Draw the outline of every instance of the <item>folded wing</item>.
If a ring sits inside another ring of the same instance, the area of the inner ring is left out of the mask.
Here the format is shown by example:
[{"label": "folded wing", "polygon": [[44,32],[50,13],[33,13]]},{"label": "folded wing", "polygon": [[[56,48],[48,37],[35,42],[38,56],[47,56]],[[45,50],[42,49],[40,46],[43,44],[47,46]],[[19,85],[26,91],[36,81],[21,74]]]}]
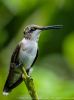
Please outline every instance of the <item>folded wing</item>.
[{"label": "folded wing", "polygon": [[[12,55],[11,59],[9,72],[5,85],[3,90],[3,94],[8,94],[8,92],[9,92],[18,85],[22,82],[22,77],[21,74],[22,76],[21,71],[19,68],[21,65],[19,63],[19,59],[18,58],[20,49],[20,45],[18,44]],[[19,66],[19,67],[18,68],[18,66]]]}]

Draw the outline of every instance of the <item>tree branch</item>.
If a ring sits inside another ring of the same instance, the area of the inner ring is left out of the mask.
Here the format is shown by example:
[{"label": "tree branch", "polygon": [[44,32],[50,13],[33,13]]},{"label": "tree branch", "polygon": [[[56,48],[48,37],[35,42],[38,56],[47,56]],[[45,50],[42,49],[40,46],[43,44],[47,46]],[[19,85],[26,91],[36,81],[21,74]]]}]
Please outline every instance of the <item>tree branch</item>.
[{"label": "tree branch", "polygon": [[33,100],[38,100],[38,98],[35,88],[33,80],[30,76],[28,76],[24,67],[22,67],[22,73],[23,71],[22,77],[25,83],[29,93],[32,99]]}]

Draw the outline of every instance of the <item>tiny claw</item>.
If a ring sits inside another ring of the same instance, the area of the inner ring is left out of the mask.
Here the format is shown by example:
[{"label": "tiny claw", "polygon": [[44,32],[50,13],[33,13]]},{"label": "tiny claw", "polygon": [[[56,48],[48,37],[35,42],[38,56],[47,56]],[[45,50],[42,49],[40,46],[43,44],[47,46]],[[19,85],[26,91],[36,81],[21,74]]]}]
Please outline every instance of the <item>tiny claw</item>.
[{"label": "tiny claw", "polygon": [[23,80],[25,78],[23,73],[22,76]]}]

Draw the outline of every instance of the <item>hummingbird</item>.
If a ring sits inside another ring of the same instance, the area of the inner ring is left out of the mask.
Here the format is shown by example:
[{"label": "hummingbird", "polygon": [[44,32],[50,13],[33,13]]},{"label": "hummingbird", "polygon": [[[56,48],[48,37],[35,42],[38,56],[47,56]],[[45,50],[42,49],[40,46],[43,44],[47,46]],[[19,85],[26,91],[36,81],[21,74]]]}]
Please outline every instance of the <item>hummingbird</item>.
[{"label": "hummingbird", "polygon": [[9,71],[8,76],[3,89],[3,95],[7,95],[16,87],[23,81],[22,74],[22,72],[20,68],[21,68],[23,65],[28,75],[29,76],[30,76],[30,72],[32,68],[32,67],[36,60],[38,56],[38,41],[40,36],[40,32],[45,30],[56,29],[61,29],[62,27],[62,25],[57,25],[43,26],[33,25],[35,24],[31,25],[27,25],[29,26],[25,27],[24,32],[24,37],[17,45],[15,49],[12,54],[11,58]]}]

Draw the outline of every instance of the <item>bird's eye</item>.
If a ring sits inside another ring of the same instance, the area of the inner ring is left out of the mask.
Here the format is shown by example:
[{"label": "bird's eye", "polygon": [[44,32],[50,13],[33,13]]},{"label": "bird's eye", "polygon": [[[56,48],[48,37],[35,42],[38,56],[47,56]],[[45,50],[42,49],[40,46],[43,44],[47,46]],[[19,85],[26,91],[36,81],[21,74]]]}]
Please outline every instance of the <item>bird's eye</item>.
[{"label": "bird's eye", "polygon": [[33,28],[30,29],[30,32],[32,32],[36,30],[37,29],[33,27]]}]

